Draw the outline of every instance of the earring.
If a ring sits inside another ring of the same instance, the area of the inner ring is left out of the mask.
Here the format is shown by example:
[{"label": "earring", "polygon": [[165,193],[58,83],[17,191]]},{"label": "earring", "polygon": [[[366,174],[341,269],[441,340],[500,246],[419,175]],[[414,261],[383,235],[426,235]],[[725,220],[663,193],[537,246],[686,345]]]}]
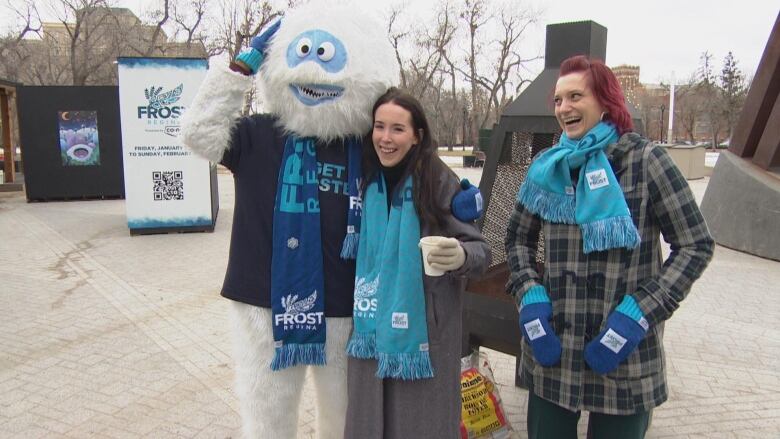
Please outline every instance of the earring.
[{"label": "earring", "polygon": [[606,112],[602,112],[600,117],[600,121],[603,121],[605,116],[609,113]]}]

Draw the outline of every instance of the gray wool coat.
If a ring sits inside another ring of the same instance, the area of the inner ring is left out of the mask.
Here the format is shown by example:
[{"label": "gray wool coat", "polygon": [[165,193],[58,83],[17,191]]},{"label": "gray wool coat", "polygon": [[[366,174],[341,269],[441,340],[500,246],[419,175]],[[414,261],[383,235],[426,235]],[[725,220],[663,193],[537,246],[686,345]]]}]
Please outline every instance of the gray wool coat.
[{"label": "gray wool coat", "polygon": [[[439,277],[424,276],[424,289],[431,359],[434,371],[433,379],[408,381],[393,379],[380,379],[375,376],[377,369],[377,361],[348,358],[348,402],[345,439],[399,438],[458,438],[461,414],[460,371],[462,298],[467,277],[479,277],[490,264],[490,249],[474,223],[463,223],[449,214],[440,229],[421,223],[421,236],[442,236],[458,238],[465,251],[467,259],[462,267]],[[447,167],[440,172],[440,195],[436,198],[448,212],[451,199],[459,189],[459,180]]]}]

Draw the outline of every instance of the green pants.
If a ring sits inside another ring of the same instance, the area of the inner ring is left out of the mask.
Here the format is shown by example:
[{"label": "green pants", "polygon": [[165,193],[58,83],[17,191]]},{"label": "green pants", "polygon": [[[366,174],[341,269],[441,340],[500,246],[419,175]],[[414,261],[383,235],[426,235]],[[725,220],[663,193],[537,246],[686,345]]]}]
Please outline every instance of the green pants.
[{"label": "green pants", "polygon": [[[533,394],[529,393],[527,416],[528,439],[577,439],[577,426],[581,413],[568,410]],[[590,412],[587,434],[587,439],[644,439],[648,426],[650,413],[646,412],[630,415],[612,415]]]}]

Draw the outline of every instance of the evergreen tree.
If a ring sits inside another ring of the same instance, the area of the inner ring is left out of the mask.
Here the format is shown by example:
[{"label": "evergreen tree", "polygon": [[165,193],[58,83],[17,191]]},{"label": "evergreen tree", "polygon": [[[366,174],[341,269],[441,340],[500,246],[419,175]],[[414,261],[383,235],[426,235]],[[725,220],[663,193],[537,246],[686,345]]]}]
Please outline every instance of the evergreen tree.
[{"label": "evergreen tree", "polygon": [[744,75],[737,66],[737,61],[730,50],[724,59],[723,67],[721,71],[720,80],[723,112],[728,131],[729,138],[730,138],[742,108],[746,94],[745,78]]},{"label": "evergreen tree", "polygon": [[700,55],[700,64],[697,70],[696,75],[699,80],[699,84],[702,86],[710,86],[715,84],[715,78],[713,74],[712,61],[713,55],[706,51]]},{"label": "evergreen tree", "polygon": [[700,56],[700,65],[696,73],[698,82],[696,87],[702,99],[704,115],[709,125],[709,130],[711,138],[711,147],[716,148],[719,142],[719,134],[724,121],[723,103],[720,88],[716,80],[713,70],[712,54],[706,51]]}]

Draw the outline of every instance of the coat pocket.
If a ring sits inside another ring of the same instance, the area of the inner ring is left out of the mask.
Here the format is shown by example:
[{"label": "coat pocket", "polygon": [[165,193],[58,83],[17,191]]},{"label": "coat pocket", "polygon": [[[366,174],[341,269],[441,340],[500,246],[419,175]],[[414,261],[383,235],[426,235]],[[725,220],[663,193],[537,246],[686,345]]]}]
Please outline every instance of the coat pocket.
[{"label": "coat pocket", "polygon": [[436,309],[437,305],[437,301],[436,294],[430,289],[426,288],[425,297],[425,307],[429,341],[432,343],[437,342],[440,338],[440,328],[438,314]]},{"label": "coat pocket", "polygon": [[462,296],[466,282],[462,277],[446,274],[443,276],[426,280],[425,286],[426,314],[429,338],[432,342],[440,340],[445,337],[454,336],[460,333],[461,329],[462,307]]}]

